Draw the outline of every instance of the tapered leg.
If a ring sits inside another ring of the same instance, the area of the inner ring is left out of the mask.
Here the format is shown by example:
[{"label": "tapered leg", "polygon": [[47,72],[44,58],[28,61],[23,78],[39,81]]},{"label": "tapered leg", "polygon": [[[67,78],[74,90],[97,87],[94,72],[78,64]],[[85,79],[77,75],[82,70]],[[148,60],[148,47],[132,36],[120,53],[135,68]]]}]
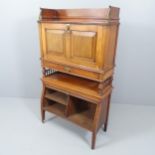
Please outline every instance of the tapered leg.
[{"label": "tapered leg", "polygon": [[92,142],[91,149],[95,149],[96,139],[96,132],[92,132]]},{"label": "tapered leg", "polygon": [[41,115],[42,123],[44,123],[45,117],[45,111],[43,110],[41,110]]},{"label": "tapered leg", "polygon": [[107,131],[108,121],[109,114],[110,104],[111,94],[108,96],[107,103],[106,116],[104,124],[104,126],[103,130],[106,132]]},{"label": "tapered leg", "polygon": [[45,111],[43,110],[44,104],[44,99],[45,91],[45,87],[43,83],[43,87],[41,99],[41,118],[43,123],[45,119]]}]

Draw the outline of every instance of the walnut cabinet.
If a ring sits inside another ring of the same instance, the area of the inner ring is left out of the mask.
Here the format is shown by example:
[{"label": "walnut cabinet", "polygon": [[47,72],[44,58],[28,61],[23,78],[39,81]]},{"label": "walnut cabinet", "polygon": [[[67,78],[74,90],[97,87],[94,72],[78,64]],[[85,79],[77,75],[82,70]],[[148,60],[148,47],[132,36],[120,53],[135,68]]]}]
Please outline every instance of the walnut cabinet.
[{"label": "walnut cabinet", "polygon": [[[116,48],[119,24],[119,8],[110,6],[109,8],[99,9],[41,9],[39,20],[40,43],[41,47],[41,63],[43,71],[43,76],[42,80],[43,84],[42,100],[41,104],[42,120],[44,120],[45,111],[49,111],[61,116],[66,119],[71,121],[93,132],[92,139],[92,148],[94,148],[96,134],[99,128],[104,124],[104,130],[106,130],[108,117],[109,107],[112,85],[112,80],[115,63]],[[62,113],[62,107],[66,107]],[[64,104],[60,106],[60,102]]]}]

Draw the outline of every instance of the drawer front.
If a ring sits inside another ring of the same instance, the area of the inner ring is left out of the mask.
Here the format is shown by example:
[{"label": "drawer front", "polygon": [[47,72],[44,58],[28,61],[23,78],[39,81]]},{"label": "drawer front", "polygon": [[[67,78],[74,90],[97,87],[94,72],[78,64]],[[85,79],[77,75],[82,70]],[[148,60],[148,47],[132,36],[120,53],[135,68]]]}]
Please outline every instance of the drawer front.
[{"label": "drawer front", "polygon": [[50,62],[46,61],[42,61],[42,63],[43,67],[47,67],[55,70],[69,74],[74,75],[85,78],[97,81],[100,81],[100,73],[97,73],[93,72],[80,69],[68,66],[63,65]]}]

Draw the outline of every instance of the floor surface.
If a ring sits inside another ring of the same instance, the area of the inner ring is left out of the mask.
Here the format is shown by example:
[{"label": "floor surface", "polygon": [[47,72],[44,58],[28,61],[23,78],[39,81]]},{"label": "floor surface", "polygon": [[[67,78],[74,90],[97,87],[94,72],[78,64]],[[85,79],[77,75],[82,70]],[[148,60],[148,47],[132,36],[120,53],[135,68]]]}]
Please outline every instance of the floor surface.
[{"label": "floor surface", "polygon": [[91,133],[71,123],[60,118],[54,116],[48,113],[46,121],[43,125],[40,120],[40,106],[39,99],[28,99],[6,98],[0,98],[0,155],[155,155],[155,106],[147,106],[115,104],[111,104],[110,116],[108,129],[107,133],[99,131],[97,138],[96,149],[91,151],[90,147]]}]

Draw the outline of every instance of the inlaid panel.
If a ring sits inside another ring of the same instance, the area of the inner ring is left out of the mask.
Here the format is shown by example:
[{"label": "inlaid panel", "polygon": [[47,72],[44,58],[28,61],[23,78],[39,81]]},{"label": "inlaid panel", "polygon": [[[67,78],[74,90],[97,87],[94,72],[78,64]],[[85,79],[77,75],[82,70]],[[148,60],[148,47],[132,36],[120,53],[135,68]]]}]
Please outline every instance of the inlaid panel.
[{"label": "inlaid panel", "polygon": [[50,30],[50,29],[48,30],[47,28],[46,33],[46,45],[47,53],[56,54],[64,54],[65,50],[65,44],[64,31],[62,30]]}]

